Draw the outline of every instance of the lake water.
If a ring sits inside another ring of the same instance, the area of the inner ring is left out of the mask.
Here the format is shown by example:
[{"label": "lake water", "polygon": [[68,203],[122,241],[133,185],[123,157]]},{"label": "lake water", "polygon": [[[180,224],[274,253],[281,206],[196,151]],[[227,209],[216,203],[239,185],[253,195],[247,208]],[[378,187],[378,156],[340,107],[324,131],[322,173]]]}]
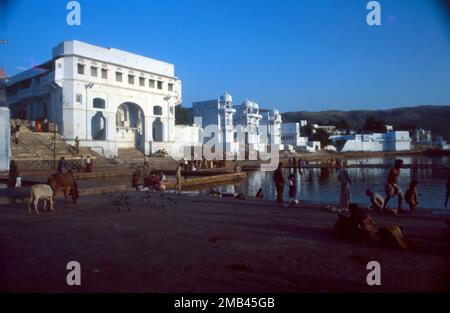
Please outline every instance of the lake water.
[{"label": "lake water", "polygon": [[[426,208],[439,209],[444,208],[444,204],[447,178],[450,173],[448,169],[402,169],[398,182],[401,188],[405,194],[411,179],[419,179],[418,189],[421,196],[419,202],[419,208]],[[327,177],[323,176],[320,169],[306,169],[300,174],[297,170],[298,194],[297,198],[301,201],[335,204],[339,202],[340,185],[335,170]],[[389,169],[350,168],[349,171],[353,181],[351,189],[353,201],[366,206],[370,203],[365,193],[368,187],[385,197],[384,189]],[[275,199],[275,188],[272,180],[273,172],[249,172],[247,180],[239,184],[220,186],[216,187],[222,192],[240,192],[248,196],[254,197],[259,188],[263,188],[265,199]],[[412,156],[400,157],[407,164],[431,164],[447,167],[450,163],[450,157],[446,156],[440,157]],[[350,160],[350,164],[357,164],[361,162],[372,164],[393,164],[396,158],[370,158],[372,159]],[[389,202],[390,207],[396,207],[396,198]],[[288,199],[288,189],[286,185],[284,199]],[[289,173],[286,169],[286,178]],[[207,189],[201,192],[206,193]]]}]

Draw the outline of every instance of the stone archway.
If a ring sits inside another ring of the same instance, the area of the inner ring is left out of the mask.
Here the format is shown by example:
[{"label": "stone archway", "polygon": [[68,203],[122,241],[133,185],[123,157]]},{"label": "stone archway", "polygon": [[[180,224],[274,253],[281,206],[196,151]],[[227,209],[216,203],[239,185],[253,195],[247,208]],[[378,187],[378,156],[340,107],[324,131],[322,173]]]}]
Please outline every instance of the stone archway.
[{"label": "stone archway", "polygon": [[152,125],[152,127],[153,141],[158,142],[162,142],[163,140],[163,124],[161,120],[161,118],[157,117],[159,118],[156,118]]},{"label": "stone archway", "polygon": [[91,135],[93,140],[106,140],[106,127],[105,129],[106,124],[106,120],[101,111],[99,111],[92,117],[91,122]]},{"label": "stone archway", "polygon": [[145,131],[145,122],[144,113],[142,109],[138,104],[131,102],[125,102],[120,105],[117,110],[116,115],[117,143],[120,148],[130,148],[134,147],[143,150],[145,145],[144,137]]}]

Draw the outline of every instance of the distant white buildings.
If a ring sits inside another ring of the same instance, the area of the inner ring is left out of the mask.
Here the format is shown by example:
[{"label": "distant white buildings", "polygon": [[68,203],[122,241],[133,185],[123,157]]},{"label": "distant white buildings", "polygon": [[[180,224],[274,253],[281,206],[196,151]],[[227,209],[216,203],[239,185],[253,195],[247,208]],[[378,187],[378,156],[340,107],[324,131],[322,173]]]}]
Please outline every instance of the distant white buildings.
[{"label": "distant white buildings", "polygon": [[[284,148],[290,151],[296,150],[302,152],[316,152],[321,150],[321,145],[319,141],[310,141],[309,138],[301,135],[301,123],[283,123],[281,127],[281,133],[282,131],[281,140]],[[306,127],[306,123],[302,123],[305,125]]]},{"label": "distant white buildings", "polygon": [[417,144],[427,146],[431,146],[432,144],[432,136],[431,131],[429,131],[422,129],[415,129],[413,132],[412,140],[414,144]]},{"label": "distant white buildings", "polygon": [[135,54],[111,48],[104,48],[77,41],[65,41],[56,46],[51,60],[10,78],[7,83],[7,103],[13,117],[20,116],[28,120],[45,119],[57,125],[60,133],[68,144],[73,144],[76,137],[80,140],[81,146],[90,147],[106,156],[116,156],[120,148],[136,148],[148,154],[163,148],[169,151],[176,140],[175,119],[175,108],[181,101],[181,82],[175,75],[174,65]]},{"label": "distant white buildings", "polygon": [[322,130],[329,134],[332,134],[336,129],[336,127],[332,125],[324,125],[312,124],[312,132],[314,133],[318,130]]},{"label": "distant white buildings", "polygon": [[[234,106],[232,98],[230,94],[226,93],[218,99],[194,102],[192,108],[192,115],[195,124],[200,117],[204,133],[203,143],[207,143],[215,136],[219,136],[214,139],[223,144],[223,149],[233,155],[240,153],[248,149],[254,151],[266,151],[267,145],[277,146],[280,147],[281,143],[281,124],[282,126],[281,114],[276,110],[269,112],[260,113],[258,103],[250,100],[246,100],[240,105]],[[210,134],[207,130],[209,126],[217,126],[218,130],[218,134]]]},{"label": "distant white buildings", "polygon": [[436,145],[438,149],[445,150],[450,150],[450,144],[441,136],[437,136],[437,138],[435,144]]},{"label": "distant white buildings", "polygon": [[385,133],[359,134],[330,136],[330,138],[333,143],[341,152],[362,151],[404,151],[411,150],[411,139],[408,131],[389,131]]}]

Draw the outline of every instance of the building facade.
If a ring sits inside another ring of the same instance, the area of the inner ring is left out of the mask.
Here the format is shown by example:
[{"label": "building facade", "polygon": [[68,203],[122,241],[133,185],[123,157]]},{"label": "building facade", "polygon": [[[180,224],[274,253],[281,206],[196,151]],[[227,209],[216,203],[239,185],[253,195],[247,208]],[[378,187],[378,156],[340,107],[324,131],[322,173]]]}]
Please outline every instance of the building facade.
[{"label": "building facade", "polygon": [[413,132],[412,140],[414,144],[429,146],[433,145],[432,144],[432,136],[431,131],[429,131],[422,129],[415,129]]},{"label": "building facade", "polygon": [[282,118],[280,112],[275,109],[274,110],[267,112],[262,113],[262,118],[260,122],[260,125],[266,126],[267,135],[262,136],[260,135],[261,143],[265,145],[278,146],[280,150],[284,150],[281,138],[282,134]]},{"label": "building facade", "polygon": [[[233,106],[233,100],[231,94],[226,93],[218,99],[204,101],[194,102],[192,108],[192,119],[194,120],[194,124],[203,128],[203,143],[207,143],[214,138],[217,144],[221,146],[222,150],[229,155],[233,155],[238,153],[238,144],[235,139],[234,125],[233,121],[236,110]],[[208,125],[215,129],[217,133],[209,132]]]},{"label": "building facade", "polygon": [[174,65],[128,52],[110,48],[104,48],[77,41],[65,41],[54,47],[51,61],[9,78],[7,85],[7,104],[13,116],[19,116],[28,120],[45,119],[56,124],[59,132],[68,144],[73,144],[77,136],[81,146],[89,147],[106,156],[112,157],[117,155],[118,149],[134,147],[148,154],[161,149],[170,150],[171,145],[176,141],[175,122],[175,106],[181,103],[182,86],[180,80],[175,76]]},{"label": "building facade", "polygon": [[320,142],[313,141],[309,141],[309,138],[305,136],[302,136],[301,131],[302,125],[307,125],[304,123],[283,123],[281,127],[281,140],[284,148],[291,151],[296,150],[303,152],[316,152],[321,150],[321,146]]},{"label": "building facade", "polygon": [[243,127],[245,132],[245,145],[249,148],[255,151],[261,151],[262,147],[259,131],[258,131],[262,117],[262,116],[259,112],[259,104],[253,101],[246,100],[239,106],[235,106],[236,112],[234,119],[234,123],[235,127],[239,125]]},{"label": "building facade", "polygon": [[408,131],[389,131],[385,133],[360,134],[337,136],[331,136],[330,138],[334,145],[342,152],[361,151],[406,151],[411,150],[411,139]]}]

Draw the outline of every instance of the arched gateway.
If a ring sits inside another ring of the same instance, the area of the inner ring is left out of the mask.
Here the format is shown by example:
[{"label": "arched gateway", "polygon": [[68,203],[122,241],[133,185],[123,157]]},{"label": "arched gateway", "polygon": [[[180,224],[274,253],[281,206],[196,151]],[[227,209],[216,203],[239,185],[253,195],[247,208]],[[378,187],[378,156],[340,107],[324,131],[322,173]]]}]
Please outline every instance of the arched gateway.
[{"label": "arched gateway", "polygon": [[135,147],[143,151],[145,143],[144,141],[145,127],[145,122],[144,113],[142,109],[138,104],[130,102],[125,102],[120,105],[116,113],[116,121],[117,139],[117,143],[119,148],[130,148]]}]

